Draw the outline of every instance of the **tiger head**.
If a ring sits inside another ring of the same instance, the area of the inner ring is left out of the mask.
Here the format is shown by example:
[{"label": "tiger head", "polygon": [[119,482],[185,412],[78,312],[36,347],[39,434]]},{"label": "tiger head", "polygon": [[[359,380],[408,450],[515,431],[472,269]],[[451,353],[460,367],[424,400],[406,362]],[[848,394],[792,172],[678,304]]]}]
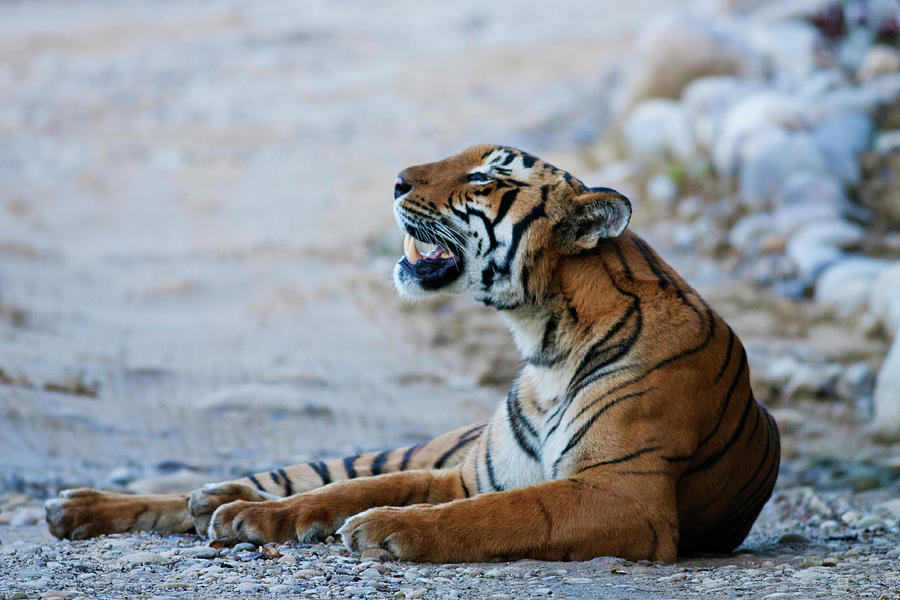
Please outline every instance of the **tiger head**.
[{"label": "tiger head", "polygon": [[[509,147],[481,145],[470,148],[457,155],[432,163],[411,167],[398,174],[394,189],[394,214],[405,234],[404,255],[394,269],[395,284],[401,296],[418,299],[436,290],[469,294],[484,304],[507,310],[541,302],[548,289],[554,267],[562,257],[593,249],[603,240],[621,235],[630,221],[631,205],[625,197],[610,188],[589,188],[570,174],[527,153]],[[427,244],[431,249],[419,251]]]}]

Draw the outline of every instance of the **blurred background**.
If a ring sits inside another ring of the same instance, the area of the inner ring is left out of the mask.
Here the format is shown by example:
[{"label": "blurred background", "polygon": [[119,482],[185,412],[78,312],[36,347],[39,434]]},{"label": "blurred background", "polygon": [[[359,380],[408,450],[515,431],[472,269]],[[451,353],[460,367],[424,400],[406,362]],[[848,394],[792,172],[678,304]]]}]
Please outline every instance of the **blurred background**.
[{"label": "blurred background", "polygon": [[781,484],[897,496],[900,465],[900,346],[890,347],[900,320],[900,60],[897,1],[660,0],[487,3],[467,0],[451,3],[316,1],[41,1],[0,4],[0,486],[7,495],[6,523],[16,516],[14,501],[55,493],[59,487],[85,484],[140,492],[182,488],[283,464],[416,442],[487,416],[518,369],[518,357],[497,314],[466,300],[448,297],[410,306],[398,301],[389,276],[403,244],[390,210],[395,172],[485,142],[519,146],[573,172],[589,184],[615,187],[633,199],[636,229],[722,312],[748,346],[757,396],[774,411],[786,439]]}]

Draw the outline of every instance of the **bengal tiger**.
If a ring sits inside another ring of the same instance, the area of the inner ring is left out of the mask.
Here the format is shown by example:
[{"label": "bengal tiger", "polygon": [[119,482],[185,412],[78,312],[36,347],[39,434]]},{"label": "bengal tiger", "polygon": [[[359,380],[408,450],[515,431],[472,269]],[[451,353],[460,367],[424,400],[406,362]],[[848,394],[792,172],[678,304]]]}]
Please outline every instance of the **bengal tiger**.
[{"label": "bengal tiger", "polygon": [[483,561],[500,557],[579,561],[603,555],[671,562],[680,554],[731,551],[742,542],[772,491],[779,469],[780,447],[777,424],[751,393],[746,352],[732,329],[628,226],[632,210],[626,197],[609,188],[590,188],[567,172],[522,151],[502,146],[475,146],[442,161],[406,168],[395,180],[393,210],[405,237],[404,254],[393,270],[398,294],[415,300],[441,291],[464,294],[497,309],[510,328],[524,365],[521,372],[488,421],[467,426],[420,445],[283,468],[224,483],[210,484],[189,494],[135,496],[85,489],[68,490],[46,504],[46,519],[55,537],[77,539],[123,531],[198,532],[212,538],[254,542],[315,541],[337,533],[350,550],[381,549],[402,560],[441,562]]}]

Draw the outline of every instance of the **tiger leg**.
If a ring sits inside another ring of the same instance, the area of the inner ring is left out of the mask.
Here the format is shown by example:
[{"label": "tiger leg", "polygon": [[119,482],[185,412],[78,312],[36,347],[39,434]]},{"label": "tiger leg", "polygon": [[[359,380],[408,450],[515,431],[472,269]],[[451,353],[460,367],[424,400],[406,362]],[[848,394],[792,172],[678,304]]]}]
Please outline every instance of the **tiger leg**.
[{"label": "tiger leg", "polygon": [[338,531],[350,550],[361,551],[370,548],[384,548],[401,560],[436,562],[487,561],[496,557],[550,560],[583,560],[606,555],[623,557],[631,560],[674,561],[677,553],[678,529],[674,487],[667,475],[652,477],[638,486],[619,477],[594,475],[552,481],[528,488],[485,494],[439,506],[385,507],[372,509],[350,518]]},{"label": "tiger leg", "polygon": [[194,530],[203,535],[208,529],[210,517],[219,506],[238,500],[253,502],[271,500],[320,487],[331,482],[410,469],[433,468],[447,468],[457,465],[481,431],[483,423],[455,430],[437,437],[426,443],[378,453],[374,452],[343,458],[291,466],[227,482],[208,484],[190,494],[132,495],[81,488],[63,491],[59,497],[45,503],[46,520],[51,533],[59,539],[84,539],[105,534],[144,531],[154,531],[162,533],[185,533]]},{"label": "tiger leg", "polygon": [[469,496],[468,488],[463,480],[461,468],[408,471],[333,483],[319,489],[280,500],[257,503],[239,501],[219,507],[213,515],[208,534],[212,538],[225,538],[258,543],[296,540],[307,542],[321,540],[333,533],[348,517],[376,506],[405,506],[413,504],[438,504]]}]

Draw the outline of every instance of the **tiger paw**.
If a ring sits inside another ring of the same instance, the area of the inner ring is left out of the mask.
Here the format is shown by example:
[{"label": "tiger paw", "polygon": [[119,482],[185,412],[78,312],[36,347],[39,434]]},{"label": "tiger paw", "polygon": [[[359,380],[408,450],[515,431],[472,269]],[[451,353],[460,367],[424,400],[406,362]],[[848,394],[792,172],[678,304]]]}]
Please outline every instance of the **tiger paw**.
[{"label": "tiger paw", "polygon": [[295,540],[306,543],[324,540],[329,535],[343,522],[344,518],[335,514],[327,508],[327,501],[315,494],[301,495],[277,501],[256,502],[238,501],[220,506],[213,514],[208,529],[208,536],[213,539],[223,538],[233,540],[257,543],[280,542]]},{"label": "tiger paw", "polygon": [[184,508],[185,497],[176,495],[166,496],[137,496],[81,488],[63,491],[58,498],[45,502],[45,516],[50,532],[59,539],[81,540],[106,534],[150,530],[174,533],[181,533],[191,530],[192,524]]},{"label": "tiger paw", "polygon": [[436,541],[427,533],[428,527],[415,517],[417,510],[428,510],[418,507],[378,507],[362,512],[347,520],[338,531],[346,547],[355,552],[362,552],[372,549],[379,549],[387,551],[396,559],[402,560],[423,561],[435,560],[428,554],[430,550],[436,549]]},{"label": "tiger paw", "polygon": [[250,502],[259,502],[277,499],[275,495],[264,493],[244,484],[233,482],[210,483],[192,492],[188,504],[188,508],[196,530],[200,535],[205,534],[208,530],[213,513],[221,506],[239,500]]}]

